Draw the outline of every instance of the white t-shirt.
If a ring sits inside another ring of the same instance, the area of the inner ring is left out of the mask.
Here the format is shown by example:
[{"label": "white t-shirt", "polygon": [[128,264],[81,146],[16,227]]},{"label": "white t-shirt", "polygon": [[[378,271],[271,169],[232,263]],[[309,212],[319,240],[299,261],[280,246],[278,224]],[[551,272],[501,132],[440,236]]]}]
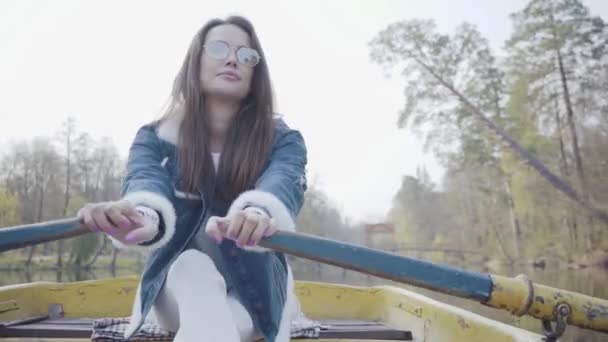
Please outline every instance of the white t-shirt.
[{"label": "white t-shirt", "polygon": [[216,173],[217,172],[219,164],[220,157],[221,153],[219,152],[211,152],[212,158],[214,165]]}]

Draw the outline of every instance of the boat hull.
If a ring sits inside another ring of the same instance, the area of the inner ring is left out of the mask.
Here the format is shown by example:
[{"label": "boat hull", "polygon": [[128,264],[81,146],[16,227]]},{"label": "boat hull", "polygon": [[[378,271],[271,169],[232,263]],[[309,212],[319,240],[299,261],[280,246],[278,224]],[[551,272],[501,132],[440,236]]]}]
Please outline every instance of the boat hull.
[{"label": "boat hull", "polygon": [[[542,336],[519,328],[495,321],[451,305],[445,304],[408,290],[390,286],[366,287],[357,287],[334,284],[298,281],[296,285],[296,293],[302,305],[302,310],[310,317],[314,319],[369,321],[379,322],[392,328],[411,331],[414,341],[542,341]],[[138,277],[124,277],[122,278],[66,283],[56,283],[42,282],[0,287],[0,322],[15,321],[52,313],[68,318],[92,318],[129,316],[138,281]],[[46,339],[15,339],[12,341],[61,341]],[[322,339],[321,341],[357,341],[352,339]]]}]

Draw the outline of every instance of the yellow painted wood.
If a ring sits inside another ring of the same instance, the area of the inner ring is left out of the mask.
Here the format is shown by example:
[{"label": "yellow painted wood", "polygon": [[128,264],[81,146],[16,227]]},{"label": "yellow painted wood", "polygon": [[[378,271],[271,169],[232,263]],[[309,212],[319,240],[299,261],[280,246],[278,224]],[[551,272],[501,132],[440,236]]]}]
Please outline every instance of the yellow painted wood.
[{"label": "yellow painted wood", "polygon": [[435,341],[541,341],[542,337],[537,334],[483,317],[462,309],[436,301],[416,293],[395,287],[375,287],[365,288],[317,283],[299,282],[297,286],[297,294],[302,304],[303,311],[312,318],[341,318],[380,321],[392,327],[409,330],[413,332],[415,340],[428,342]]},{"label": "yellow painted wood", "polygon": [[[608,332],[608,301],[606,300],[534,283],[529,283],[523,278],[514,278],[492,275],[493,284],[492,297],[486,304],[493,307],[507,310],[520,316],[526,314],[541,319],[552,320],[554,316],[554,309],[558,303],[566,303],[570,306],[571,316],[567,323],[576,325],[580,327],[593,329],[599,331]],[[532,292],[529,291],[532,285]]]},{"label": "yellow painted wood", "polygon": [[[392,327],[413,331],[415,341],[542,341],[541,336],[524,330],[488,319],[453,306],[448,305],[410,291],[393,287],[356,287],[333,284],[310,282],[296,282],[296,292],[304,312],[313,319],[342,319],[379,321]],[[19,319],[47,313],[50,304],[61,304],[66,317],[117,317],[129,315],[138,280],[135,276],[122,278],[61,284],[53,283],[36,283],[4,287],[0,288],[0,302],[12,300],[17,302],[19,309],[0,313],[0,321]],[[344,342],[357,340],[344,340],[326,339],[319,342]],[[13,339],[12,341],[44,341],[34,339],[22,340]],[[58,339],[45,341],[63,341]]]},{"label": "yellow painted wood", "polygon": [[19,309],[19,307],[16,300],[9,300],[7,301],[0,302],[0,313],[17,310]]},{"label": "yellow painted wood", "polygon": [[16,302],[19,308],[15,310],[0,312],[0,320],[5,321],[22,319],[33,316],[47,314],[51,304],[61,304],[65,317],[87,317],[94,318],[98,317],[125,316],[130,314],[133,300],[139,279],[135,276],[122,278],[68,283],[41,282],[0,287],[0,302],[12,300]]}]

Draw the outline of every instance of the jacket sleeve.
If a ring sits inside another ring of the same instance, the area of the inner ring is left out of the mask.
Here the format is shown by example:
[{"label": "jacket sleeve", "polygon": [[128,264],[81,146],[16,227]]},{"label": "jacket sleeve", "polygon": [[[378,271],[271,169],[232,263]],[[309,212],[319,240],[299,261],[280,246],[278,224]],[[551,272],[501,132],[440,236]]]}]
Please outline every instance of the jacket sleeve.
[{"label": "jacket sleeve", "polygon": [[168,172],[162,164],[161,143],[156,133],[153,125],[146,125],[139,129],[129,151],[126,174],[121,190],[121,197],[136,206],[144,206],[155,210],[160,214],[161,222],[159,233],[151,241],[137,245],[126,245],[115,239],[111,239],[117,248],[133,248],[156,249],[167,243],[175,233],[176,213],[172,203],[173,189]]},{"label": "jacket sleeve", "polygon": [[244,192],[235,199],[230,208],[228,215],[234,212],[251,206],[261,208],[274,219],[279,230],[295,231],[295,220],[303,204],[306,185],[305,169],[307,161],[307,152],[303,138],[299,131],[288,129],[284,123],[279,122],[280,127],[277,131],[278,136],[274,144],[271,154],[269,164],[257,181],[254,189]]}]

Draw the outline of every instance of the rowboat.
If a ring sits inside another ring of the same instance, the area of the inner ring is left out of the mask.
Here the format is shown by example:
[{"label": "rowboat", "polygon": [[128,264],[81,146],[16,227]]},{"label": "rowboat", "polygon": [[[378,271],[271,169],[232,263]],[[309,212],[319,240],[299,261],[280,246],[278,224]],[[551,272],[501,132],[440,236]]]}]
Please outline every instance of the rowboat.
[{"label": "rowboat", "polygon": [[[516,316],[529,316],[539,319],[543,323],[544,336],[486,318],[458,307],[445,304],[411,291],[392,286],[358,287],[326,283],[298,282],[295,289],[305,315],[320,322],[318,337],[325,341],[389,340],[442,341],[556,341],[570,325],[602,333],[608,333],[608,300],[535,283],[523,274],[513,278],[498,275],[475,272],[398,255],[366,247],[300,233],[279,232],[260,241],[261,246],[291,255],[348,269],[478,302],[490,307],[507,311]],[[94,319],[129,316],[138,279],[131,277],[71,283],[33,283],[0,288],[0,337],[47,338],[90,339]],[[91,233],[77,218],[66,219],[0,229],[0,252],[51,241]]]},{"label": "rowboat", "polygon": [[[543,336],[512,326],[491,320],[460,308],[442,303],[405,289],[389,286],[358,287],[326,283],[298,281],[295,290],[306,316],[321,323],[320,341],[355,341],[359,340],[386,341],[542,341]],[[88,341],[92,332],[92,321],[97,318],[129,316],[138,280],[136,276],[110,279],[65,283],[40,282],[0,287],[0,323],[0,337],[22,341],[42,341],[53,337],[55,341]]]}]

